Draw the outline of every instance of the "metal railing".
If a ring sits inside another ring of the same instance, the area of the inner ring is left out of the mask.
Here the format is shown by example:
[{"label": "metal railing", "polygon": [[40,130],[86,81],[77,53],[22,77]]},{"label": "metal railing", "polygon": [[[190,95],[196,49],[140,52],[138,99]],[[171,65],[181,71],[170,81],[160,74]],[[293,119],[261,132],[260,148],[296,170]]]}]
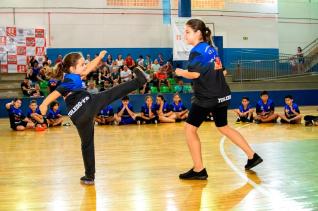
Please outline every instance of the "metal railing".
[{"label": "metal railing", "polygon": [[296,75],[313,72],[318,72],[318,55],[310,56],[304,57],[304,64],[296,58],[285,59],[271,60],[246,61],[240,62],[240,61],[236,64],[236,68],[233,77],[233,81],[241,81],[241,82],[245,81],[258,80],[273,79],[281,77],[288,76]]},{"label": "metal railing", "polygon": [[284,54],[280,54],[279,59],[261,60],[239,60],[234,64],[235,66],[233,76],[233,81],[241,81],[262,80],[271,79],[302,74],[313,72],[318,72],[318,39],[316,39],[305,47],[304,57],[298,57],[294,55]]}]

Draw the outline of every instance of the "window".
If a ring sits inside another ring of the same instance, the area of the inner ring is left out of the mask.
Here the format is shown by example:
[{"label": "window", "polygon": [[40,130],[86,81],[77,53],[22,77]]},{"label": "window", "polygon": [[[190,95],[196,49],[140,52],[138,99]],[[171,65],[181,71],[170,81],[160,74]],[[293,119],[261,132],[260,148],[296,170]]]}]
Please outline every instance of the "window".
[{"label": "window", "polygon": [[132,7],[149,8],[159,8],[161,0],[106,0],[106,1],[107,6],[114,7]]}]

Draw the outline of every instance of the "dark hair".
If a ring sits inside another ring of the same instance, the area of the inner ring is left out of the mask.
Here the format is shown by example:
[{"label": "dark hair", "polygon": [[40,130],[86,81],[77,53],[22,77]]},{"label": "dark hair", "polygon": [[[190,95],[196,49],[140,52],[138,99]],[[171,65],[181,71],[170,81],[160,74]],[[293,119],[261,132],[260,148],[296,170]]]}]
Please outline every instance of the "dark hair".
[{"label": "dark hair", "polygon": [[128,96],[124,96],[122,99],[122,101],[129,101],[129,97]]},{"label": "dark hair", "polygon": [[181,98],[179,93],[175,93],[173,96],[173,97],[178,96],[179,96],[180,100],[178,101],[181,102]]},{"label": "dark hair", "polygon": [[250,101],[248,97],[244,96],[243,95],[242,100],[246,99],[244,100]]},{"label": "dark hair", "polygon": [[15,98],[14,97],[13,102],[19,101],[18,100],[22,102],[22,99],[20,98]]},{"label": "dark hair", "polygon": [[46,64],[48,66],[49,65],[48,62],[44,61],[46,62],[43,62],[42,66],[44,67]]},{"label": "dark hair", "polygon": [[269,95],[268,91],[262,91],[260,94],[260,96],[267,95],[268,96]]},{"label": "dark hair", "polygon": [[186,25],[187,25],[191,28],[196,32],[199,30],[200,31],[202,35],[203,41],[208,43],[209,45],[213,46],[213,42],[211,36],[211,31],[208,26],[207,28],[205,24],[202,20],[198,19],[191,19],[187,21]]},{"label": "dark hair", "polygon": [[291,95],[286,95],[285,98],[286,100],[286,98],[293,99],[293,96]]},{"label": "dark hair", "polygon": [[161,99],[161,100],[165,102],[165,99],[163,95],[159,94],[156,96]]},{"label": "dark hair", "polygon": [[81,53],[76,52],[72,52],[64,56],[62,62],[57,63],[53,69],[51,77],[58,79],[62,79],[63,77],[63,73],[70,73],[70,67],[75,67],[79,59],[83,57]]},{"label": "dark hair", "polygon": [[29,104],[30,105],[34,103],[38,104],[37,103],[37,101],[35,100],[31,100]]},{"label": "dark hair", "polygon": [[59,105],[59,102],[55,101],[53,101],[50,105],[50,107],[52,110],[55,105]]}]

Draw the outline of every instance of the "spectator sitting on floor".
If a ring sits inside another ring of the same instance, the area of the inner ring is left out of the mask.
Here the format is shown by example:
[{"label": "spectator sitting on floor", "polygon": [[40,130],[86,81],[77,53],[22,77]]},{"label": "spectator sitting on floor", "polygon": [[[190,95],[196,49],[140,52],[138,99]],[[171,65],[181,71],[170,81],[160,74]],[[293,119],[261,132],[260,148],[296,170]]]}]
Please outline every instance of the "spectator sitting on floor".
[{"label": "spectator sitting on floor", "polygon": [[280,114],[279,116],[281,119],[281,123],[299,124],[301,123],[301,120],[302,116],[301,116],[299,108],[297,104],[293,102],[293,98],[291,95],[287,95],[286,97],[285,95],[285,101],[284,114]]},{"label": "spectator sitting on floor", "polygon": [[166,102],[163,96],[164,95],[157,95],[156,100],[156,108],[160,123],[174,123],[176,120],[176,114],[171,110],[171,106]]},{"label": "spectator sitting on floor", "polygon": [[49,127],[60,126],[61,126],[63,122],[63,118],[61,114],[61,112],[59,108],[59,103],[56,101],[55,101],[51,103],[50,108],[47,115],[47,121],[49,125]]},{"label": "spectator sitting on floor", "polygon": [[22,102],[22,100],[18,98],[15,98],[12,102],[8,103],[5,105],[6,109],[8,112],[10,121],[10,125],[13,130],[18,131],[23,131],[26,129],[34,128],[34,123],[26,117],[23,114],[22,110],[20,109]]},{"label": "spectator sitting on floor", "polygon": [[236,121],[237,123],[242,122],[253,122],[253,114],[254,110],[251,107],[249,103],[250,103],[249,98],[247,97],[243,97],[241,101],[241,104],[238,109],[234,110],[234,112],[237,116],[237,120]]},{"label": "spectator sitting on floor", "polygon": [[114,112],[112,106],[108,105],[106,106],[105,106],[95,118],[95,120],[98,124],[99,125],[111,125],[114,121],[115,120],[114,116]]},{"label": "spectator sitting on floor", "polygon": [[262,91],[260,95],[260,99],[261,98],[256,105],[256,112],[257,116],[255,118],[255,123],[259,124],[260,123],[275,123],[277,122],[278,114],[274,113],[275,109],[275,107],[274,103],[270,98],[269,100],[269,95],[267,91]]},{"label": "spectator sitting on floor", "polygon": [[156,107],[154,103],[153,105],[153,100],[151,96],[150,95],[145,97],[145,103],[141,108],[141,116],[136,117],[137,124],[152,124],[150,123],[157,124],[158,122],[158,116],[156,111]]},{"label": "spectator sitting on floor", "polygon": [[188,110],[183,104],[180,95],[177,93],[175,93],[173,98],[173,102],[171,106],[171,110],[173,111],[176,116],[176,119],[177,123],[179,121],[186,120],[188,116],[189,111]]},{"label": "spectator sitting on floor", "polygon": [[118,107],[118,111],[116,115],[115,113],[115,121],[120,125],[136,124],[136,120],[135,120],[137,116],[134,112],[133,107],[129,102],[129,98],[130,97],[126,96],[122,98],[122,102],[120,106]]},{"label": "spectator sitting on floor", "polygon": [[27,116],[34,124],[36,126],[39,124],[45,127],[46,123],[42,115],[41,114],[41,113],[37,104],[36,100],[31,100],[29,106],[29,108],[27,112]]},{"label": "spectator sitting on floor", "polygon": [[98,89],[96,87],[95,81],[91,80],[88,82],[87,92],[89,92],[91,94],[97,94],[98,93]]}]

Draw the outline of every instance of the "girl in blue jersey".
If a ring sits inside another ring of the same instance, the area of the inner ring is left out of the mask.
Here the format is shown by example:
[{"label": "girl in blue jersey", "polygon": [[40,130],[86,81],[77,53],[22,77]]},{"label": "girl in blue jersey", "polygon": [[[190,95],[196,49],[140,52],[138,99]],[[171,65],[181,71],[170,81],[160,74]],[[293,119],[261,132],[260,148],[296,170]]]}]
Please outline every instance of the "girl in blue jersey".
[{"label": "girl in blue jersey", "polygon": [[181,121],[187,119],[189,111],[188,110],[184,105],[182,102],[180,95],[177,93],[175,93],[173,98],[173,102],[171,106],[171,110],[175,113],[176,117],[176,121]]},{"label": "girl in blue jersey", "polygon": [[237,123],[242,122],[253,122],[253,110],[250,105],[249,102],[250,102],[248,97],[243,97],[241,103],[241,104],[238,109],[234,110],[234,111],[237,116]]},{"label": "girl in blue jersey", "polygon": [[229,101],[231,98],[231,92],[225,80],[223,73],[222,65],[218,57],[216,50],[211,46],[212,42],[211,37],[211,30],[206,26],[204,22],[198,19],[192,19],[186,22],[184,36],[187,43],[194,46],[190,52],[188,70],[177,69],[175,74],[193,80],[193,89],[194,93],[191,107],[185,128],[186,137],[188,145],[193,161],[194,165],[189,171],[179,175],[179,179],[198,179],[200,180],[207,179],[208,175],[202,161],[201,146],[200,140],[197,131],[199,127],[209,113],[212,112],[215,124],[219,131],[244,151],[248,158],[247,164],[245,165],[245,169],[250,169],[262,162],[262,160],[251,148],[245,139],[239,132],[227,125],[227,112]]},{"label": "girl in blue jersey", "polygon": [[299,108],[297,104],[293,102],[293,97],[290,95],[288,95],[284,97],[286,98],[285,99],[284,114],[280,114],[279,116],[281,119],[281,123],[299,124],[301,123],[301,120],[302,116],[301,116]]},{"label": "girl in blue jersey", "polygon": [[46,118],[49,125],[49,127],[60,126],[61,126],[63,122],[63,118],[61,114],[61,112],[59,108],[59,103],[56,101],[55,101],[50,104],[50,108],[47,114]]},{"label": "girl in blue jersey", "polygon": [[23,131],[26,129],[34,128],[35,125],[34,124],[31,120],[24,116],[22,110],[20,109],[22,102],[22,100],[18,98],[16,98],[11,102],[6,104],[5,106],[8,112],[10,121],[10,125],[13,130],[19,131]]},{"label": "girl in blue jersey", "polygon": [[137,124],[150,124],[152,123],[157,124],[158,122],[158,115],[156,110],[156,106],[157,105],[153,104],[153,98],[150,96],[146,96],[145,98],[145,102],[143,106],[141,108],[141,115],[138,117],[136,117]]},{"label": "girl in blue jersey", "polygon": [[158,115],[160,124],[161,123],[172,123],[176,122],[176,114],[171,110],[171,106],[165,100],[164,96],[162,95],[157,95],[156,100],[156,108]]},{"label": "girl in blue jersey", "polygon": [[141,69],[136,67],[134,70],[136,78],[126,83],[123,83],[109,90],[93,94],[88,93],[83,87],[83,83],[82,79],[87,76],[90,72],[94,71],[105,55],[107,51],[102,51],[94,60],[85,65],[85,61],[81,53],[69,53],[64,57],[62,62],[57,64],[53,74],[53,78],[59,78],[65,73],[63,81],[43,102],[40,106],[40,108],[42,115],[46,114],[48,105],[59,97],[63,95],[68,111],[68,115],[76,127],[81,139],[81,147],[85,170],[85,175],[80,179],[83,184],[94,184],[95,174],[95,164],[94,141],[94,121],[95,117],[100,111],[104,107],[114,101],[141,87],[147,81]]}]

